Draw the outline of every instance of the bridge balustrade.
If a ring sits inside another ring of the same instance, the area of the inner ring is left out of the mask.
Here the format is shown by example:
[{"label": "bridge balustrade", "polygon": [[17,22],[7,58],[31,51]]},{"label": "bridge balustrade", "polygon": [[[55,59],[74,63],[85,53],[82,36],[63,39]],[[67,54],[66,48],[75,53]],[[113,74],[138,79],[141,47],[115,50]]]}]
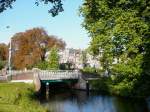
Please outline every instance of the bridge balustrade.
[{"label": "bridge balustrade", "polygon": [[[20,75],[24,74],[33,73],[33,71],[31,70],[11,70],[11,75],[19,75],[20,73]],[[9,74],[9,71],[7,71],[7,74]]]},{"label": "bridge balustrade", "polygon": [[7,80],[7,76],[0,76],[0,81]]},{"label": "bridge balustrade", "polygon": [[41,71],[40,70],[39,75],[40,80],[53,80],[68,79],[78,79],[79,75],[79,72],[75,71]]},{"label": "bridge balustrade", "polygon": [[[7,75],[7,77],[12,76],[11,79],[12,80],[27,80],[32,79],[34,78],[34,74],[38,74],[36,75],[38,76],[40,80],[54,80],[69,79],[79,79],[80,72],[75,70],[42,70],[36,69],[38,70],[11,70],[11,72],[10,74],[8,70],[7,73],[6,77]],[[0,77],[0,79],[4,78],[5,77]]]}]

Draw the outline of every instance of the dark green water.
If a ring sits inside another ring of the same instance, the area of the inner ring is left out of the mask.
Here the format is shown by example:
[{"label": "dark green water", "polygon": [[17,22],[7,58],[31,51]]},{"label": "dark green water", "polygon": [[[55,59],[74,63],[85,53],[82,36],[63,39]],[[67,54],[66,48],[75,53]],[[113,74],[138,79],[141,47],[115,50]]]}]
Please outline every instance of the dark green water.
[{"label": "dark green water", "polygon": [[104,95],[92,93],[87,94],[86,92],[82,91],[72,91],[67,90],[63,91],[53,91],[47,98],[45,97],[41,97],[40,101],[42,105],[49,109],[50,111],[55,112],[150,112],[150,108],[148,106],[148,102],[147,102],[144,100],[129,99],[116,97]]}]

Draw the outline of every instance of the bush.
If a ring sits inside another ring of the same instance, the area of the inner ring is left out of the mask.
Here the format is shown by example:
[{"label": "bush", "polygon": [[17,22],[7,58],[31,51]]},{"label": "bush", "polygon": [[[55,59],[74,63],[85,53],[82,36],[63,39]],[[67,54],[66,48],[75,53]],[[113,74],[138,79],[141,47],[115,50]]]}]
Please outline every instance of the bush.
[{"label": "bush", "polygon": [[111,77],[102,77],[98,80],[96,80],[90,81],[90,86],[91,84],[92,88],[97,90],[101,92],[107,93],[120,96],[125,97],[146,97],[150,95],[150,86],[147,85],[150,85],[150,80],[149,82],[150,78],[150,76],[145,77],[149,80],[145,81],[144,82],[144,77],[141,79],[140,77],[137,81],[137,79],[132,79],[132,80],[127,78],[121,79],[121,80],[120,82],[117,76],[117,78],[113,76]]},{"label": "bush", "polygon": [[92,73],[96,73],[97,71],[97,69],[93,67],[84,67],[86,68],[82,69],[83,72]]},{"label": "bush", "polygon": [[40,62],[34,66],[36,67],[34,68],[38,68],[42,70],[46,70],[48,67],[48,62],[44,61]]},{"label": "bush", "polygon": [[4,68],[6,64],[6,61],[1,61],[0,59],[0,70]]},{"label": "bush", "polygon": [[111,84],[110,85],[111,82],[109,78],[105,77],[102,77],[98,80],[92,80],[89,82],[93,89],[100,91],[100,92],[109,93],[110,86]]}]

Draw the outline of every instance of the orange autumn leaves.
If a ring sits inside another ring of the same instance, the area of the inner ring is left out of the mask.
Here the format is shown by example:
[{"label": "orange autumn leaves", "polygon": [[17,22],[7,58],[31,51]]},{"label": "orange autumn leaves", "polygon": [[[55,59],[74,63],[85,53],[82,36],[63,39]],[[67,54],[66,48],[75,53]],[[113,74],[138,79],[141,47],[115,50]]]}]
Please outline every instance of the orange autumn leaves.
[{"label": "orange autumn leaves", "polygon": [[0,45],[0,60],[5,61],[7,60],[8,54],[8,48],[6,44],[2,43]]},{"label": "orange autumn leaves", "polygon": [[18,69],[31,68],[36,64],[41,61],[44,61],[45,59],[45,53],[53,47],[56,47],[60,49],[64,49],[66,44],[65,43],[63,40],[59,39],[55,36],[49,36],[46,31],[42,28],[35,28],[22,32],[15,34],[12,38],[12,65],[13,69]]}]

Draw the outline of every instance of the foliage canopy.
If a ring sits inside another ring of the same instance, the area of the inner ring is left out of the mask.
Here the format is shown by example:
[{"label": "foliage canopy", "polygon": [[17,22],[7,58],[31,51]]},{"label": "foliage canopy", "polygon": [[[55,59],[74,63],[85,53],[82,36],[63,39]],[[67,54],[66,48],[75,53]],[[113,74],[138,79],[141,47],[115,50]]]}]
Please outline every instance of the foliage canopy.
[{"label": "foliage canopy", "polygon": [[[58,13],[63,11],[64,10],[63,7],[62,0],[35,0],[35,3],[37,6],[42,2],[45,4],[51,3],[52,5],[52,7],[48,10],[49,14],[50,12],[53,17],[57,15],[58,15]],[[9,8],[12,8],[12,4],[17,0],[0,0],[0,13]]]},{"label": "foliage canopy", "polygon": [[61,49],[65,48],[65,42],[60,39],[59,39],[55,36],[49,36],[44,29],[40,28],[35,28],[22,32],[15,34],[12,38],[12,63],[15,69],[22,69],[26,67],[29,68],[31,68],[36,64],[41,61],[45,61],[45,55],[48,50],[53,47],[56,46]]},{"label": "foliage canopy", "polygon": [[[130,91],[136,88],[138,90],[137,86],[141,87],[144,80],[148,82],[148,79],[142,79],[146,76],[147,78],[150,77],[150,12],[150,0],[85,0],[84,3],[80,9],[81,14],[84,18],[83,25],[88,32],[91,37],[92,37],[91,44],[90,48],[93,54],[98,56],[102,49],[102,56],[100,60],[102,66],[104,70],[109,70],[110,73],[116,77],[116,82],[114,88],[120,90],[126,88],[130,95]],[[147,84],[144,87],[145,91],[150,89]],[[115,59],[118,62],[114,62]]]}]

